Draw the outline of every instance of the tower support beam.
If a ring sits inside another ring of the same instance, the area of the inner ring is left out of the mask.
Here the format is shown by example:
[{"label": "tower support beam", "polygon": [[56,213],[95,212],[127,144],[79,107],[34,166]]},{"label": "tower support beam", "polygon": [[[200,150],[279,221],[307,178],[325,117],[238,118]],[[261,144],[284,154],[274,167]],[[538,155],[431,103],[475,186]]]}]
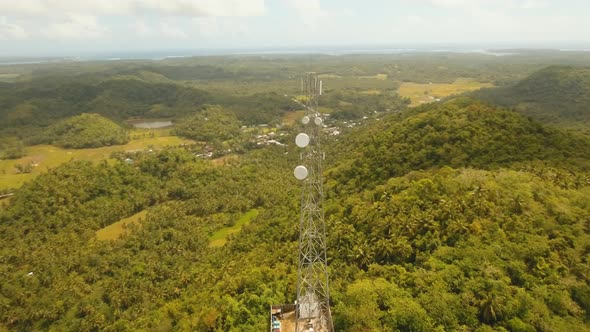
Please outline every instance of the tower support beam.
[{"label": "tower support beam", "polygon": [[322,165],[324,158],[324,154],[321,148],[321,138],[323,119],[321,115],[317,110],[318,98],[321,93],[322,86],[316,73],[307,73],[300,83],[306,98],[305,103],[306,115],[303,122],[309,139],[309,145],[305,146],[302,155],[302,162],[308,172],[303,180],[301,201],[299,251],[296,322],[296,332],[334,332],[329,301],[329,282],[326,252],[326,236],[324,214],[323,170]]}]

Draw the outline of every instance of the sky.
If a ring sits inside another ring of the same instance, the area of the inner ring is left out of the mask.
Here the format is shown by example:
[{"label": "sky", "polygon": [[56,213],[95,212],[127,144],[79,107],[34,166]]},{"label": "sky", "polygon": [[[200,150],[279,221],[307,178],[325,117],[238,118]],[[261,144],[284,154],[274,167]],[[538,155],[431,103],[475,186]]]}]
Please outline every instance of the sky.
[{"label": "sky", "polygon": [[155,0],[0,0],[0,56],[35,56],[167,50],[211,49],[243,49],[351,45],[456,44],[537,44],[561,42],[590,42],[590,1],[586,0]]}]

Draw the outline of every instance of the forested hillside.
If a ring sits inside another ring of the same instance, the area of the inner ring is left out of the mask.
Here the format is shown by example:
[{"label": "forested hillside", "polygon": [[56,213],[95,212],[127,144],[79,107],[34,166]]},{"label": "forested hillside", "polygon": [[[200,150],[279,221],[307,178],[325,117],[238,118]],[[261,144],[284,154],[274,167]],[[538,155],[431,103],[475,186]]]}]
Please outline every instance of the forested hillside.
[{"label": "forested hillside", "polygon": [[129,140],[128,134],[125,129],[113,122],[97,114],[87,113],[64,119],[46,129],[40,136],[28,138],[27,142],[32,143],[42,143],[51,144],[65,148],[93,148],[105,146],[126,144]]},{"label": "forested hillside", "polygon": [[[363,129],[347,137],[338,144],[335,150],[342,162],[332,171],[337,186],[348,185],[352,188],[362,189],[394,176],[401,176],[413,170],[444,166],[457,167],[471,167],[481,169],[496,169],[502,167],[509,167],[515,163],[539,160],[551,165],[590,168],[587,158],[590,154],[590,147],[587,139],[566,131],[553,129],[508,110],[495,108],[470,99],[456,99],[449,102],[423,106],[404,113],[390,116],[388,120]],[[353,146],[358,148],[351,151]]]},{"label": "forested hillside", "polygon": [[586,124],[590,123],[590,67],[573,67],[553,66],[539,71],[513,85],[497,88],[483,89],[472,94],[476,97],[487,102],[507,107],[513,107],[518,111],[539,121],[547,123],[578,126],[582,123]]},{"label": "forested hillside", "polygon": [[77,115],[83,113],[96,113],[114,120],[121,120],[133,117],[169,117],[186,114],[209,100],[208,93],[196,89],[186,88],[170,83],[154,83],[133,79],[112,79],[100,82],[86,81],[66,81],[59,84],[44,84],[46,79],[14,85],[0,93],[0,128],[14,128],[28,126],[46,126],[66,117]]},{"label": "forested hillside", "polygon": [[[69,80],[63,77],[55,76],[12,85],[0,91],[0,134],[3,132],[22,136],[22,128],[33,131],[40,127],[45,127],[65,118],[85,113],[95,113],[119,122],[132,118],[167,118],[178,119],[193,113],[208,104],[220,104],[232,110],[245,124],[254,124],[279,122],[283,113],[297,108],[290,99],[272,93],[237,96],[210,92],[171,81],[161,82],[151,76],[148,80],[135,76],[113,76],[101,81],[98,75],[90,78],[84,77]],[[49,78],[59,82],[46,83]]]},{"label": "forested hillside", "polygon": [[[590,214],[590,141],[564,130],[549,128],[519,114],[489,106],[470,99],[461,99],[382,116],[337,139],[327,138],[326,211],[333,312],[337,331],[587,331],[590,320],[590,238],[587,219]],[[117,162],[95,164],[74,161],[43,174],[17,191],[11,201],[0,208],[0,307],[0,329],[20,331],[43,330],[110,331],[142,330],[165,331],[263,331],[268,328],[268,305],[294,302],[296,291],[299,184],[292,176],[292,167],[298,163],[298,151],[291,147],[271,147],[245,152],[242,156],[221,166],[199,159],[183,147],[155,153],[139,153],[133,163]],[[114,240],[97,240],[95,231],[146,209],[147,216]],[[210,246],[211,236],[236,222],[255,209],[257,215],[222,247]],[[178,127],[206,141],[214,139],[212,132],[187,124],[201,125],[203,114]],[[228,126],[234,129],[236,120],[217,110]]]}]

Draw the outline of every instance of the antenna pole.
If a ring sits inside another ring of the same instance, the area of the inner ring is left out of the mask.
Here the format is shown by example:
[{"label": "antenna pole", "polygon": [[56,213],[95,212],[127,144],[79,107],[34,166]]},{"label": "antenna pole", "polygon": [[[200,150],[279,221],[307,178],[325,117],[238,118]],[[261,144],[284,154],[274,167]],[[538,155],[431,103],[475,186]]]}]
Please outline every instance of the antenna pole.
[{"label": "antenna pole", "polygon": [[302,85],[306,98],[305,104],[306,110],[306,115],[302,121],[305,126],[305,133],[309,138],[309,144],[297,144],[305,149],[302,155],[302,162],[308,171],[303,180],[301,201],[300,222],[299,255],[297,292],[296,325],[296,332],[334,332],[329,300],[329,281],[326,252],[326,241],[324,213],[323,170],[322,165],[324,158],[324,154],[321,148],[321,137],[323,121],[321,114],[317,111],[318,107],[318,98],[321,93],[322,86],[316,73],[310,71],[302,80]]}]

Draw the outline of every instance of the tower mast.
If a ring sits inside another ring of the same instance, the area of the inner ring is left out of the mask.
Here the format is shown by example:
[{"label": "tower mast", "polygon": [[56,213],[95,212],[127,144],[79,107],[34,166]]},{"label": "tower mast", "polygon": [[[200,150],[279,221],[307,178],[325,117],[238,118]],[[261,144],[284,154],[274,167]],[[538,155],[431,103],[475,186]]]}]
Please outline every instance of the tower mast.
[{"label": "tower mast", "polygon": [[329,301],[329,282],[326,253],[326,241],[324,211],[323,172],[322,165],[325,155],[321,148],[321,137],[323,121],[321,114],[317,111],[318,101],[322,86],[316,73],[312,72],[306,74],[302,81],[302,85],[306,98],[305,102],[306,114],[302,121],[306,131],[297,135],[296,142],[299,147],[303,148],[301,155],[302,165],[295,168],[295,176],[303,181],[301,201],[299,251],[297,294],[296,327],[296,332],[334,332]]}]

